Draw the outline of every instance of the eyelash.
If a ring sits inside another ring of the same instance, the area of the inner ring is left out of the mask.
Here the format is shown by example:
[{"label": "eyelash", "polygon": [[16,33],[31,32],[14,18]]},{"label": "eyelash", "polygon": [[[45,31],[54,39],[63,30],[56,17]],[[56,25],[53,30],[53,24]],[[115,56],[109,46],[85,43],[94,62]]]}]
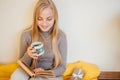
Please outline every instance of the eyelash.
[{"label": "eyelash", "polygon": [[[51,21],[52,19],[51,18],[49,19],[48,17],[47,21]],[[43,20],[39,18],[38,18],[39,21]]]},{"label": "eyelash", "polygon": [[50,18],[51,19],[46,19],[49,21],[53,20]]},{"label": "eyelash", "polygon": [[38,18],[39,21],[43,20],[39,18]]}]

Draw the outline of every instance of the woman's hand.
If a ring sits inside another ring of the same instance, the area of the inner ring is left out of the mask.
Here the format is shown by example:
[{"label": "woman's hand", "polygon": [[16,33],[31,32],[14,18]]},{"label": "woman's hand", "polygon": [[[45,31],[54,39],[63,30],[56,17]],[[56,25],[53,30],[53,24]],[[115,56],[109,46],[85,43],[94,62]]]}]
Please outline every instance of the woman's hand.
[{"label": "woman's hand", "polygon": [[29,46],[27,49],[27,52],[30,57],[34,59],[38,59],[38,54],[37,56],[36,51],[33,46]]},{"label": "woman's hand", "polygon": [[45,70],[41,68],[37,68],[33,70],[35,73],[35,74],[39,74],[41,72]]}]

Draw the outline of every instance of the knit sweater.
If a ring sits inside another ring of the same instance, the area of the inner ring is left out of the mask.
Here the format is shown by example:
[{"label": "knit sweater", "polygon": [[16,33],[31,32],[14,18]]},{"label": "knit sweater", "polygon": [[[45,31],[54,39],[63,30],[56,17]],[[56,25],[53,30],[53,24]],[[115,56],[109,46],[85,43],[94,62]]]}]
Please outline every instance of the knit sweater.
[{"label": "knit sweater", "polygon": [[[39,67],[44,68],[42,69],[48,70],[52,69],[53,62],[54,56],[52,46],[52,42],[50,36],[49,38],[49,33],[47,32],[42,32],[42,34],[45,38],[46,36],[45,44],[44,44],[45,46],[44,47],[45,51],[43,55],[38,58],[38,61],[36,66]],[[61,30],[59,28],[58,37],[58,48],[60,52],[62,59],[62,64],[53,70],[54,73],[56,77],[61,76],[65,70],[66,68],[65,69],[66,65],[67,51],[67,42],[65,33]],[[26,51],[27,51],[27,48],[31,45],[32,41],[31,32],[29,31],[24,31],[21,36],[20,49],[20,59],[26,64],[30,66],[32,64],[32,60],[34,60],[30,57],[29,56]],[[40,41],[42,40],[40,36],[38,40],[38,41],[42,42]]]}]

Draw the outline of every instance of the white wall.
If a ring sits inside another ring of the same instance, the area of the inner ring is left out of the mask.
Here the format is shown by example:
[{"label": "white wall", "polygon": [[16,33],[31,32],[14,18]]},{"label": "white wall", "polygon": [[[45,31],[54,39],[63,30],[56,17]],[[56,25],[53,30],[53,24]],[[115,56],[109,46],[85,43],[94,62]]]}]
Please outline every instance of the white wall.
[{"label": "white wall", "polygon": [[[120,62],[119,64],[120,58],[120,4],[120,0],[54,0],[55,3],[58,9],[59,15],[59,25],[62,30],[67,34],[68,44],[68,55],[67,62],[73,62],[78,60],[82,60],[91,63],[98,65],[98,67],[102,70],[111,70],[120,71]],[[29,26],[32,21],[33,8],[36,2],[36,0],[0,0],[0,63],[2,64],[7,63],[11,63],[16,61],[18,53],[19,40],[21,32],[27,26]]]}]

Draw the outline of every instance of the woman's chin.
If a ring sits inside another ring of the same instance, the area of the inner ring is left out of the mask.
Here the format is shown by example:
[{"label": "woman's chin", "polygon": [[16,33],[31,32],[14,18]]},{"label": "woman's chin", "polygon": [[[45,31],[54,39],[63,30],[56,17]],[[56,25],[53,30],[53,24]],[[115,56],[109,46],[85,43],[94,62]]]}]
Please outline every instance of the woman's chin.
[{"label": "woman's chin", "polygon": [[44,33],[45,32],[49,31],[49,28],[43,28],[41,29]]}]

